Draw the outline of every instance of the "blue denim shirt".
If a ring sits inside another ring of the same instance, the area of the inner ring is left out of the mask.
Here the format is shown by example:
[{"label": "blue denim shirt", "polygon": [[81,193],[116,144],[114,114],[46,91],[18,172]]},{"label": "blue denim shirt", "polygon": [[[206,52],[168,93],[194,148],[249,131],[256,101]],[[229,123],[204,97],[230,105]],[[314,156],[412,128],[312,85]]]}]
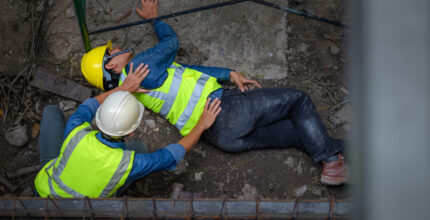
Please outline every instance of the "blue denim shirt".
[{"label": "blue denim shirt", "polygon": [[[135,68],[142,63],[147,64],[150,72],[141,84],[142,87],[148,89],[153,89],[161,87],[168,75],[167,69],[174,61],[179,48],[179,42],[176,34],[170,26],[161,20],[158,20],[153,23],[155,33],[160,41],[156,46],[138,54],[130,61]],[[193,69],[211,76],[217,78],[218,82],[229,81],[230,79],[230,69],[215,67],[210,67],[181,64],[182,66]],[[219,89],[211,93],[210,98],[221,98],[223,89]],[[128,74],[129,72],[129,65],[126,65],[125,69]]]},{"label": "blue denim shirt", "polygon": [[[186,152],[183,146],[177,143],[175,143],[167,146],[152,153],[140,153],[136,152],[135,155],[132,169],[125,183],[136,180],[153,172],[161,171],[175,168],[185,155]],[[95,116],[96,112],[100,105],[98,101],[94,98],[89,98],[79,106],[77,110],[72,114],[67,122],[64,132],[63,141],[67,137],[72,130],[85,122],[91,123],[91,122]],[[109,147],[125,149],[126,146],[124,142],[111,142],[102,137],[100,132],[96,134],[97,139]]]}]

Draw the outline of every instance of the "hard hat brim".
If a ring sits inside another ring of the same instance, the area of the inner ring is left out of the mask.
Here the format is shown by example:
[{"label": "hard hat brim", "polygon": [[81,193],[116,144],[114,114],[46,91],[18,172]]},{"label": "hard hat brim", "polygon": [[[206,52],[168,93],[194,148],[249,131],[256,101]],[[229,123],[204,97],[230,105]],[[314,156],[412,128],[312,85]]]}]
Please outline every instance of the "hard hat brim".
[{"label": "hard hat brim", "polygon": [[100,108],[97,110],[95,119],[98,129],[103,133],[112,137],[119,137],[127,135],[134,131],[140,124],[142,120],[144,111],[145,109],[142,103],[138,101],[137,101],[139,108],[139,117],[137,121],[129,129],[125,131],[112,131],[103,127],[102,123],[100,121]]}]

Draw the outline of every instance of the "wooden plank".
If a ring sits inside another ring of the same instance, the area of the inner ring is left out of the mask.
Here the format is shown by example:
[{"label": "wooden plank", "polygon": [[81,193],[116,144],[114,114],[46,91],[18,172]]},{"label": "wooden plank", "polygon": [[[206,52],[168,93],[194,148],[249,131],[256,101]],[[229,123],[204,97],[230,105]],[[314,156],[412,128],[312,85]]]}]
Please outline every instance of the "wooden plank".
[{"label": "wooden plank", "polygon": [[32,80],[31,85],[36,87],[67,98],[80,102],[84,101],[91,96],[92,92],[90,88],[81,85],[73,81],[56,75],[56,74],[45,69],[39,68],[35,74],[33,81]]}]

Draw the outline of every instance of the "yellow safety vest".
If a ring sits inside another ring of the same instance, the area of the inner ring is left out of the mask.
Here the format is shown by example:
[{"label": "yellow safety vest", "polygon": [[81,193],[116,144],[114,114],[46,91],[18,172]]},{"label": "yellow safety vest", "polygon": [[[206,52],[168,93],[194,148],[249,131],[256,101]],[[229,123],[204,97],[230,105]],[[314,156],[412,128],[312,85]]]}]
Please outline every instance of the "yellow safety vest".
[{"label": "yellow safety vest", "polygon": [[42,197],[83,197],[87,196],[91,198],[102,197],[110,197],[124,184],[132,168],[135,152],[116,148],[112,148],[100,142],[96,137],[98,131],[92,130],[90,124],[86,122],[72,130],[63,143],[61,150],[60,155],[46,164],[39,172],[35,180],[35,187],[38,193]]},{"label": "yellow safety vest", "polygon": [[[145,107],[150,109],[156,113],[160,114],[172,124],[179,129],[181,135],[186,136],[194,127],[197,123],[204,109],[205,104],[209,94],[222,87],[215,78],[201,72],[188,68],[186,68],[174,62],[167,70],[168,76],[162,86],[152,90],[148,93],[137,93],[133,94]],[[123,68],[119,84],[120,86],[128,75]]]}]

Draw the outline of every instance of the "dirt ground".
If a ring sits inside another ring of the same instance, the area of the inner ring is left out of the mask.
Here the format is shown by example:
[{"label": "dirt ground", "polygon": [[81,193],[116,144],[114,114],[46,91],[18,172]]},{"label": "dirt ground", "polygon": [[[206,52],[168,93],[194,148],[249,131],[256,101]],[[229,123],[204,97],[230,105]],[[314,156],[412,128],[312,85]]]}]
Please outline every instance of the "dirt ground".
[{"label": "dirt ground", "polygon": [[[83,53],[80,35],[77,28],[76,19],[71,19],[59,24],[52,21],[63,15],[70,15],[70,3],[48,1],[45,23],[39,36],[37,28],[43,12],[43,1],[7,0],[1,2],[1,38],[3,45],[0,49],[0,73],[2,114],[0,121],[0,174],[39,163],[37,126],[44,106],[48,104],[57,104],[68,99],[28,86],[35,69],[41,65],[54,70],[60,75],[89,87],[80,73],[79,63]],[[134,197],[167,197],[174,183],[184,184],[184,191],[203,192],[205,197],[211,198],[268,199],[320,199],[329,198],[348,199],[347,186],[329,187],[320,184],[321,164],[314,163],[306,154],[294,149],[278,149],[258,150],[239,153],[230,153],[224,152],[207,143],[200,141],[178,166],[176,170],[151,174],[134,183],[126,190],[125,194]],[[296,15],[283,13],[286,20],[285,34],[286,38],[285,49],[276,62],[289,72],[269,79],[263,75],[243,73],[258,80],[264,87],[289,87],[302,90],[311,96],[331,136],[337,138],[344,138],[349,125],[343,121],[330,120],[347,102],[349,93],[345,80],[345,66],[347,51],[345,29],[300,17]],[[181,138],[176,128],[152,112],[145,111],[144,122],[140,125],[133,137],[144,141],[152,152]],[[292,0],[276,2],[295,9],[335,20],[346,22],[345,2],[340,0]],[[6,186],[0,185],[0,196],[32,196],[33,182],[36,172],[9,180],[19,188],[13,193]],[[21,124],[26,125],[29,142],[20,148],[9,145],[5,138],[6,129],[19,119]],[[202,64],[211,59],[192,44],[186,43],[182,45],[176,59],[184,63]],[[73,30],[72,34],[54,33],[48,30],[54,26],[60,26],[67,30]],[[104,23],[96,19],[88,22],[97,27],[105,27]],[[145,35],[153,42],[156,36],[148,29]],[[67,118],[77,107],[64,111]],[[194,7],[204,5],[201,1],[192,1]],[[70,44],[79,44],[81,48],[70,48]],[[38,49],[33,49],[38,38],[40,42]],[[104,9],[104,13],[107,17],[112,10]],[[224,84],[225,88],[233,88],[233,84]],[[176,21],[168,20],[175,29]],[[187,41],[178,33],[180,42]],[[266,8],[268,17],[273,9]],[[93,95],[98,93],[98,89],[93,89]],[[270,60],[266,60],[266,65],[271,65]],[[102,43],[93,36],[92,40]],[[238,37],[247,34],[239,32]],[[61,36],[61,41],[55,36]]]}]

